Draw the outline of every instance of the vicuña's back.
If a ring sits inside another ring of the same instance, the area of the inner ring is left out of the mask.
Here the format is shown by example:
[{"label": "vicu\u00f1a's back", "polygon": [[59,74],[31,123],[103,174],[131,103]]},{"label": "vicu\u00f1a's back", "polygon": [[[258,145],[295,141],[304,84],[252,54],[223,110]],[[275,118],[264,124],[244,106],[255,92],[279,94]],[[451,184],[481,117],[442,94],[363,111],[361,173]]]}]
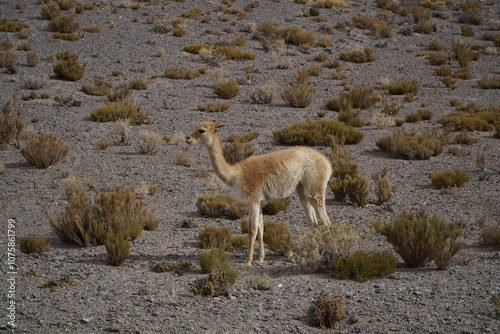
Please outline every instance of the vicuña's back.
[{"label": "vicu\u00f1a's back", "polygon": [[325,156],[312,149],[304,147],[297,147],[273,152],[258,156],[252,156],[231,166],[224,158],[217,130],[226,125],[221,122],[202,122],[195,129],[186,139],[187,144],[203,144],[207,149],[210,161],[216,175],[226,184],[231,187],[236,196],[249,202],[249,254],[244,266],[250,266],[253,260],[254,243],[257,235],[259,239],[259,259],[255,262],[262,263],[265,255],[263,241],[263,222],[261,206],[262,201],[274,198],[285,198],[295,191],[299,198],[304,209],[307,221],[311,226],[324,225],[329,225],[330,221],[326,212],[325,203],[325,190],[332,173],[331,164]]}]

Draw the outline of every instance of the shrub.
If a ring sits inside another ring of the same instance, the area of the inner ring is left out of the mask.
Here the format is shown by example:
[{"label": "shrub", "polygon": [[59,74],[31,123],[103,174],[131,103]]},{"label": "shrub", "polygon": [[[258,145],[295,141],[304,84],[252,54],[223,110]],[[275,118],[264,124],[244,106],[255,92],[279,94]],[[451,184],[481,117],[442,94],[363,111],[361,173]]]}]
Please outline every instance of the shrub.
[{"label": "shrub", "polygon": [[128,145],[129,141],[130,125],[130,121],[127,119],[120,119],[116,121],[115,122],[113,126],[113,134],[115,138],[115,143],[118,145]]},{"label": "shrub", "polygon": [[213,195],[203,195],[198,198],[196,205],[200,214],[210,217],[225,217],[232,220],[238,219],[244,217],[248,212],[248,205],[245,203],[236,201],[231,195],[223,194],[217,194]]},{"label": "shrub", "polygon": [[0,68],[5,68],[9,69],[13,68],[13,66],[17,64],[17,58],[14,53],[15,52],[10,51],[4,52],[0,51]]},{"label": "shrub", "polygon": [[362,250],[358,250],[350,255],[336,259],[331,265],[330,270],[330,275],[342,279],[350,278],[360,282],[364,282],[376,277],[380,277],[388,275],[394,272],[398,261],[389,251],[370,252]]},{"label": "shrub", "polygon": [[459,168],[453,170],[439,171],[431,172],[430,177],[431,181],[434,187],[438,189],[447,189],[453,187],[460,187],[467,182],[469,178],[467,172]]},{"label": "shrub", "polygon": [[48,79],[48,76],[44,75],[45,76],[28,76],[23,79],[23,83],[25,88],[31,90],[37,90],[43,87],[46,83]]},{"label": "shrub", "polygon": [[392,186],[386,178],[386,176],[389,170],[389,166],[385,166],[381,172],[374,172],[370,175],[375,183],[375,193],[377,197],[377,203],[380,205],[386,202],[391,198],[392,194]]},{"label": "shrub", "polygon": [[477,110],[467,110],[467,106],[460,109],[460,111],[448,113],[440,118],[437,122],[445,127],[448,131],[494,131],[495,127],[500,121],[500,114],[496,107],[488,108],[480,108]]},{"label": "shrub", "polygon": [[51,246],[47,242],[46,238],[44,237],[21,237],[20,240],[20,251],[23,253],[29,254],[34,253],[43,253],[47,252],[51,250]]},{"label": "shrub", "polygon": [[480,217],[477,221],[481,231],[481,244],[499,249],[500,249],[500,210],[496,209],[495,210],[484,215]]},{"label": "shrub", "polygon": [[387,82],[382,82],[382,88],[386,90],[393,95],[406,95],[404,94],[416,95],[420,88],[420,82],[415,79],[400,79],[395,81],[388,80]]},{"label": "shrub", "polygon": [[107,149],[108,147],[112,145],[112,142],[106,141],[101,139],[101,140],[97,141],[99,142],[97,143],[100,149],[103,150]]},{"label": "shrub", "polygon": [[229,46],[219,46],[215,48],[215,52],[222,54],[226,60],[253,60],[257,57],[256,56],[253,52],[246,51],[242,51],[236,48]]},{"label": "shrub", "polygon": [[54,73],[59,77],[65,80],[72,81],[78,81],[84,76],[86,65],[80,65],[78,60],[69,59],[67,60],[62,60],[55,64],[53,68]]},{"label": "shrub", "polygon": [[141,111],[141,108],[131,101],[119,101],[115,102],[108,102],[103,106],[98,108],[91,111],[90,115],[94,121],[99,122],[107,122],[116,121],[122,119],[127,119],[131,125],[139,125],[144,123],[148,121],[149,119],[148,115],[145,112]]},{"label": "shrub", "polygon": [[232,235],[230,227],[219,227],[207,226],[199,232],[198,237],[198,248],[207,249],[214,248],[218,248],[224,250],[229,250],[231,247],[231,239]]},{"label": "shrub", "polygon": [[294,108],[304,108],[311,104],[313,95],[317,88],[308,84],[299,83],[287,87],[282,93],[281,91],[281,96],[282,100],[290,106]]},{"label": "shrub", "polygon": [[255,151],[252,144],[248,143],[259,136],[259,132],[251,132],[244,135],[240,135],[239,133],[235,133],[229,136],[227,140],[231,143],[224,146],[223,150],[223,154],[225,158],[229,163],[233,164],[238,162],[254,154]]},{"label": "shrub", "polygon": [[445,269],[454,255],[461,247],[456,241],[461,232],[456,224],[447,225],[435,215],[429,221],[428,215],[423,208],[414,213],[410,211],[404,210],[397,216],[393,225],[379,221],[374,221],[372,224],[377,232],[385,236],[394,249],[402,258],[407,263],[415,268],[422,267],[434,260],[440,269]]},{"label": "shrub", "polygon": [[11,143],[15,138],[18,145],[24,128],[24,123],[21,119],[21,111],[18,104],[17,91],[18,90],[14,90],[12,94],[12,101],[7,101],[4,106],[2,110],[2,115],[0,118],[0,148],[6,149]]},{"label": "shrub", "polygon": [[29,27],[29,25],[23,22],[19,21],[13,21],[6,19],[0,19],[0,32],[17,32]]},{"label": "shrub", "polygon": [[251,93],[250,97],[250,101],[255,104],[267,104],[271,103],[275,95],[276,95],[277,85],[275,81],[268,81],[267,83],[262,86],[261,86]]},{"label": "shrub", "polygon": [[417,33],[424,34],[430,34],[434,32],[436,28],[435,29],[435,25],[430,22],[429,21],[429,20],[424,18],[420,18],[417,22],[413,27],[413,31]]},{"label": "shrub", "polygon": [[209,44],[189,44],[184,46],[183,46],[182,50],[186,52],[194,54],[198,54],[199,53],[201,49],[212,49],[212,46]]},{"label": "shrub", "polygon": [[333,226],[317,228],[309,228],[300,232],[295,249],[297,256],[298,263],[311,268],[317,271],[327,271],[333,261],[339,257],[348,255],[356,248],[359,241],[359,237],[355,229],[351,224],[342,222]]},{"label": "shrub", "polygon": [[188,70],[181,67],[168,67],[164,68],[164,73],[166,77],[172,79],[176,79],[191,80],[199,76],[199,72],[195,70]]},{"label": "shrub", "polygon": [[213,83],[212,88],[214,89],[214,93],[221,98],[225,99],[229,99],[233,98],[237,95],[238,95],[240,89],[237,81],[232,79],[222,79],[224,80],[219,80]]},{"label": "shrub", "polygon": [[375,60],[375,55],[374,57],[373,52],[370,48],[366,47],[364,48],[355,48],[350,50],[344,51],[339,54],[339,59],[344,61],[356,63],[361,63],[370,62]]},{"label": "shrub", "polygon": [[433,115],[432,111],[428,109],[420,109],[413,112],[406,116],[405,121],[408,123],[414,123],[431,119]]},{"label": "shrub", "polygon": [[289,126],[273,131],[273,139],[284,145],[296,145],[319,146],[325,146],[330,144],[333,136],[339,142],[347,144],[355,144],[360,142],[363,138],[363,133],[349,126],[334,120],[312,120],[293,124]]},{"label": "shrub", "polygon": [[442,152],[443,146],[442,141],[435,135],[431,133],[426,133],[419,135],[413,132],[408,132],[403,129],[399,129],[388,136],[380,137],[376,142],[377,147],[389,153],[395,157],[408,160],[426,160],[433,156],[437,156]]},{"label": "shrub", "polygon": [[60,15],[52,18],[48,26],[49,31],[54,32],[70,34],[75,33],[79,28],[79,23],[75,21],[75,17],[74,15],[70,15],[62,16],[64,15]]},{"label": "shrub", "polygon": [[35,52],[28,52],[26,56],[28,66],[33,67],[34,67],[39,64],[39,60],[40,62],[38,54]]},{"label": "shrub", "polygon": [[212,101],[205,104],[198,104],[197,107],[200,111],[205,112],[222,112],[226,110],[230,107],[230,104],[226,102]]},{"label": "shrub", "polygon": [[269,275],[265,274],[261,274],[260,276],[253,276],[247,279],[246,284],[249,287],[254,290],[263,291],[272,289],[272,282],[271,284]]},{"label": "shrub", "polygon": [[358,175],[358,165],[354,161],[353,157],[343,145],[339,145],[332,143],[331,146],[332,151],[328,156],[332,164],[332,175],[334,178],[330,184],[330,187],[334,195],[335,200],[343,202],[348,194],[348,180]]},{"label": "shrub", "polygon": [[286,43],[292,44],[304,49],[309,49],[315,45],[315,37],[313,33],[308,33],[303,31],[300,27],[296,26],[291,26],[293,27],[288,27],[280,30],[280,36],[284,39]]},{"label": "shrub", "polygon": [[60,16],[61,9],[60,8],[58,4],[54,2],[50,2],[40,7],[40,15],[41,15],[43,19],[50,20],[55,17]]},{"label": "shrub", "polygon": [[289,256],[294,247],[294,242],[291,234],[286,224],[285,223],[268,221],[264,221],[264,230],[263,239],[264,243],[268,246],[271,251],[279,253],[286,256]]},{"label": "shrub", "polygon": [[311,326],[323,328],[334,329],[336,325],[336,323],[347,317],[347,315],[344,309],[345,303],[345,297],[341,295],[323,294],[318,294],[307,311],[307,315],[308,321]]},{"label": "shrub", "polygon": [[262,208],[263,215],[264,214],[269,215],[275,215],[287,209],[291,202],[291,197],[287,197],[287,198],[280,199],[276,199],[268,200]]},{"label": "shrub", "polygon": [[393,34],[393,30],[391,26],[387,23],[377,18],[373,18],[368,16],[355,16],[352,18],[352,22],[355,27],[362,29],[366,29],[370,31],[376,38],[391,38]]},{"label": "shrub", "polygon": [[126,233],[118,233],[116,234],[110,231],[106,236],[104,241],[104,245],[107,253],[107,259],[108,263],[115,266],[119,266],[128,259],[130,252],[130,242]]},{"label": "shrub", "polygon": [[198,295],[214,297],[223,296],[228,296],[230,292],[232,285],[229,281],[225,272],[214,271],[206,277],[201,278],[196,280],[189,285],[189,289],[194,295]]},{"label": "shrub", "polygon": [[77,284],[73,277],[68,275],[67,275],[57,279],[51,279],[47,282],[46,283],[39,286],[39,288],[40,288],[61,289],[70,286],[76,286]]},{"label": "shrub", "polygon": [[350,201],[355,205],[363,207],[366,205],[367,197],[369,192],[368,188],[368,184],[365,178],[361,174],[357,174],[353,176],[348,175],[343,181],[344,181],[346,185],[347,195]]},{"label": "shrub", "polygon": [[[129,240],[134,240],[139,236],[146,225],[155,220],[153,212],[145,208],[144,204],[141,200],[137,200],[134,191],[121,187],[117,187],[111,192],[96,191],[93,201],[82,189],[73,197],[67,198],[68,204],[63,211],[53,218],[46,206],[43,210],[48,217],[53,230],[64,243],[75,243],[81,246],[102,245],[108,238],[111,242],[114,237]],[[111,245],[110,247],[120,247],[117,251],[122,249],[122,245]]]},{"label": "shrub", "polygon": [[107,95],[108,101],[112,102],[116,102],[120,101],[123,102],[128,100],[132,92],[131,88],[129,84],[122,83],[117,86],[113,87]]},{"label": "shrub", "polygon": [[47,168],[51,166],[54,166],[64,158],[70,150],[70,146],[65,144],[62,140],[50,134],[43,134],[45,133],[38,134],[33,131],[26,135],[24,146],[21,149],[21,153],[28,163],[43,168]]},{"label": "shrub", "polygon": [[181,16],[186,18],[193,19],[198,19],[202,14],[203,16],[203,9],[200,7],[193,7],[181,14]]},{"label": "shrub", "polygon": [[344,92],[340,93],[338,98],[329,100],[326,102],[326,106],[328,109],[338,111],[353,108],[367,109],[374,105],[379,99],[377,95],[372,88],[360,85],[354,85],[348,92]]},{"label": "shrub", "polygon": [[153,155],[157,153],[161,146],[164,142],[162,136],[155,132],[145,130],[139,133],[139,148],[141,153],[148,155]]},{"label": "shrub", "polygon": [[500,78],[488,77],[483,77],[476,81],[482,89],[499,89],[500,87]]},{"label": "shrub", "polygon": [[104,96],[108,94],[110,92],[112,85],[108,82],[104,80],[101,78],[95,78],[94,81],[94,85],[92,85],[86,84],[81,87],[82,91],[88,95],[100,96]]},{"label": "shrub", "polygon": [[146,90],[148,85],[148,83],[146,79],[133,79],[135,80],[131,80],[128,84],[130,88],[130,89],[137,90]]},{"label": "shrub", "polygon": [[84,32],[93,33],[100,33],[104,30],[98,26],[89,26],[84,28],[83,29]]},{"label": "shrub", "polygon": [[193,263],[189,260],[162,260],[158,262],[152,267],[152,271],[156,273],[173,272],[177,274],[181,274],[185,272],[190,270],[193,266]]}]

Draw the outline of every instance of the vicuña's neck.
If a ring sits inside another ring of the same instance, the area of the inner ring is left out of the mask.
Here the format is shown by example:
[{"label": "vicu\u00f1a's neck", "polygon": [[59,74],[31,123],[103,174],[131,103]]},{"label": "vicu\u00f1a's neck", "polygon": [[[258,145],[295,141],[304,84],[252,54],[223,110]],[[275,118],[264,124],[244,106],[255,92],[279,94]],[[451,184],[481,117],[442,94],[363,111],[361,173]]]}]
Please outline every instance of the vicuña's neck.
[{"label": "vicu\u00f1a's neck", "polygon": [[232,166],[228,163],[224,157],[223,152],[221,146],[219,135],[216,133],[210,146],[207,145],[207,148],[211,164],[215,174],[228,186],[232,186],[233,170]]}]

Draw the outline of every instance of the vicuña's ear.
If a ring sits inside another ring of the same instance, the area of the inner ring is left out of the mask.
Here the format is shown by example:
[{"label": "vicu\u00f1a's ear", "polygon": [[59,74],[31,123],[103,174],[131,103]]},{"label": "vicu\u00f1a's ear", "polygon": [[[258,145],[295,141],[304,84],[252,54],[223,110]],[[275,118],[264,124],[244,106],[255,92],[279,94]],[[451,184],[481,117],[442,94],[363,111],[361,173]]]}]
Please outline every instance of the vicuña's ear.
[{"label": "vicu\u00f1a's ear", "polygon": [[225,124],[227,123],[221,122],[216,123],[213,127],[213,130],[219,129],[227,125]]}]

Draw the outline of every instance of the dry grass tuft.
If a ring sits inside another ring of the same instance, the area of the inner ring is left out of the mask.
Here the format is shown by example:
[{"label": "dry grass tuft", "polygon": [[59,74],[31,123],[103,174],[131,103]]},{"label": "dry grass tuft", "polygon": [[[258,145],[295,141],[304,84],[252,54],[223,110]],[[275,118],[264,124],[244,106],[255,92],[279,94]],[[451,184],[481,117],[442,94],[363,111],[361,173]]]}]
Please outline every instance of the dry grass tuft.
[{"label": "dry grass tuft", "polygon": [[323,294],[318,294],[307,311],[307,315],[308,321],[311,326],[330,329],[335,329],[336,323],[348,317],[344,309],[345,305],[345,297],[341,295]]},{"label": "dry grass tuft", "polygon": [[50,134],[41,133],[41,134],[31,131],[26,135],[21,149],[21,153],[28,163],[43,168],[47,168],[51,166],[54,166],[62,160],[69,152],[71,148],[60,139]]}]

